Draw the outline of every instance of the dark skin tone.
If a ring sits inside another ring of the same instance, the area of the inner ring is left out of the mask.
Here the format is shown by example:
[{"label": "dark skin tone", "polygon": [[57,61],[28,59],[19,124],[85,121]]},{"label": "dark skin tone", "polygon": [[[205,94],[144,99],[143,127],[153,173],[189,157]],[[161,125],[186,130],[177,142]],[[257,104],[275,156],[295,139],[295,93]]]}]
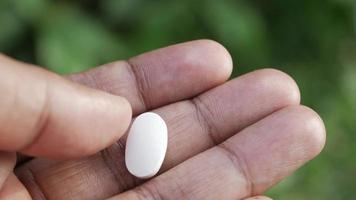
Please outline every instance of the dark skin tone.
[{"label": "dark skin tone", "polygon": [[[200,40],[172,46],[143,54],[125,61],[119,61],[98,67],[86,72],[61,77],[43,69],[13,60],[5,56],[0,57],[0,108],[0,199],[123,199],[127,200],[152,199],[270,199],[259,195],[292,173],[301,166],[321,152],[325,142],[325,128],[319,116],[309,108],[300,105],[300,94],[296,83],[285,73],[271,69],[258,70],[227,81],[232,71],[232,62],[229,53],[218,43],[207,40]],[[168,149],[164,163],[158,175],[150,180],[140,180],[129,174],[125,167],[124,156],[125,133],[133,117],[149,110],[158,113],[166,121],[169,132]]]}]

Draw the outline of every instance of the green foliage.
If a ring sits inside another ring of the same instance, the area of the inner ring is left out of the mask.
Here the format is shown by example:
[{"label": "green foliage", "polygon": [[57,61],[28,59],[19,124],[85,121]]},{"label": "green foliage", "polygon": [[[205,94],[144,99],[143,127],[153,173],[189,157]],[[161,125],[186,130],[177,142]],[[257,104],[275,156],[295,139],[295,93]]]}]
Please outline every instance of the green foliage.
[{"label": "green foliage", "polygon": [[262,67],[276,67],[290,74],[298,82],[302,95],[302,102],[320,113],[326,124],[328,135],[328,141],[325,149],[319,157],[267,193],[277,199],[356,199],[356,185],[353,180],[356,176],[355,141],[356,83],[356,0],[304,0],[294,1],[276,0],[270,1],[226,0],[218,1],[210,0],[172,1],[154,0],[124,0],[80,1],[18,0],[1,0],[0,5],[0,50],[16,58],[44,66],[59,73],[69,73],[84,70],[97,65],[134,55],[146,51],[175,43],[201,38],[211,38],[223,44],[232,54],[235,63],[234,76]]},{"label": "green foliage", "polygon": [[38,62],[42,63],[50,69],[62,73],[67,73],[73,71],[77,71],[109,61],[125,56],[125,48],[119,37],[115,35],[101,25],[99,21],[83,12],[79,8],[71,7],[67,5],[56,5],[48,8],[46,12],[48,12],[41,22],[41,26],[36,30],[38,31],[37,35],[36,50]]}]

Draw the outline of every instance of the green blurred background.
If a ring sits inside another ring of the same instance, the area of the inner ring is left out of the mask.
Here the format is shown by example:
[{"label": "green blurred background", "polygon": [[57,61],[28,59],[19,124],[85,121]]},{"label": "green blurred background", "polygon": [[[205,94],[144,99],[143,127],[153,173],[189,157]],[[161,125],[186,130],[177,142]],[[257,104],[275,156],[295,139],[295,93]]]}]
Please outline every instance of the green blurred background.
[{"label": "green blurred background", "polygon": [[326,124],[328,135],[327,145],[321,155],[271,190],[267,194],[276,199],[356,199],[356,157],[355,133],[356,113],[356,0],[280,0],[260,1],[254,0],[216,1],[186,0],[162,1],[142,0],[60,1],[38,0],[0,0],[0,51],[18,59],[44,66],[59,73],[77,72],[101,64],[135,55],[150,50],[172,44],[200,38],[210,38],[222,43],[232,54],[235,65],[234,76],[262,67],[275,67],[289,73],[298,82],[302,95],[302,102],[320,113]]}]

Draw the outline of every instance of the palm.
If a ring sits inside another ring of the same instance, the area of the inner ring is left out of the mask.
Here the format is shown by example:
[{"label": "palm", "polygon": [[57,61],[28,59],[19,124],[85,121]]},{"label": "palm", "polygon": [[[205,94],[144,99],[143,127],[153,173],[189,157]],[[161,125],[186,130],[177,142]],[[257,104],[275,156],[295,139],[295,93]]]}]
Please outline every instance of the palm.
[{"label": "palm", "polygon": [[293,80],[283,73],[269,69],[255,71],[232,80],[225,82],[231,72],[231,59],[225,49],[211,41],[197,41],[163,49],[136,57],[127,62],[117,62],[84,73],[69,76],[74,81],[115,94],[126,97],[132,105],[134,115],[151,110],[161,115],[168,125],[169,135],[168,151],[163,165],[158,176],[148,181],[138,180],[127,172],[124,162],[124,153],[125,136],[110,147],[92,156],[68,161],[53,161],[36,158],[17,166],[15,172],[28,191],[20,184],[14,184],[7,189],[31,194],[34,199],[102,199],[106,198],[119,199],[240,199],[260,194],[281,180],[321,151],[324,141],[324,127],[318,116],[308,108],[299,106],[299,91]]}]

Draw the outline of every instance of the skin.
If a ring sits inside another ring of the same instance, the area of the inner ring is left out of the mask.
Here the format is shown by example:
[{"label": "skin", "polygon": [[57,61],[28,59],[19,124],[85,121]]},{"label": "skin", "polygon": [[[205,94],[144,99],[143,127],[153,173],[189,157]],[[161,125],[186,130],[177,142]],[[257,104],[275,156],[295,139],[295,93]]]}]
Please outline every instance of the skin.
[{"label": "skin", "polygon": [[[140,55],[125,61],[118,61],[101,66],[82,73],[61,77],[43,69],[13,60],[5,56],[0,57],[0,137],[0,199],[123,199],[127,200],[156,199],[256,199],[267,200],[271,198],[259,195],[292,173],[301,166],[321,152],[325,142],[325,128],[319,116],[309,108],[300,105],[300,94],[296,83],[285,73],[272,69],[257,70],[228,81],[232,68],[231,57],[224,47],[214,41],[206,40],[197,40],[164,48]],[[158,175],[150,180],[140,180],[129,174],[125,167],[124,158],[125,133],[133,116],[149,110],[158,113],[166,122],[169,130],[168,149],[164,163]]]}]

